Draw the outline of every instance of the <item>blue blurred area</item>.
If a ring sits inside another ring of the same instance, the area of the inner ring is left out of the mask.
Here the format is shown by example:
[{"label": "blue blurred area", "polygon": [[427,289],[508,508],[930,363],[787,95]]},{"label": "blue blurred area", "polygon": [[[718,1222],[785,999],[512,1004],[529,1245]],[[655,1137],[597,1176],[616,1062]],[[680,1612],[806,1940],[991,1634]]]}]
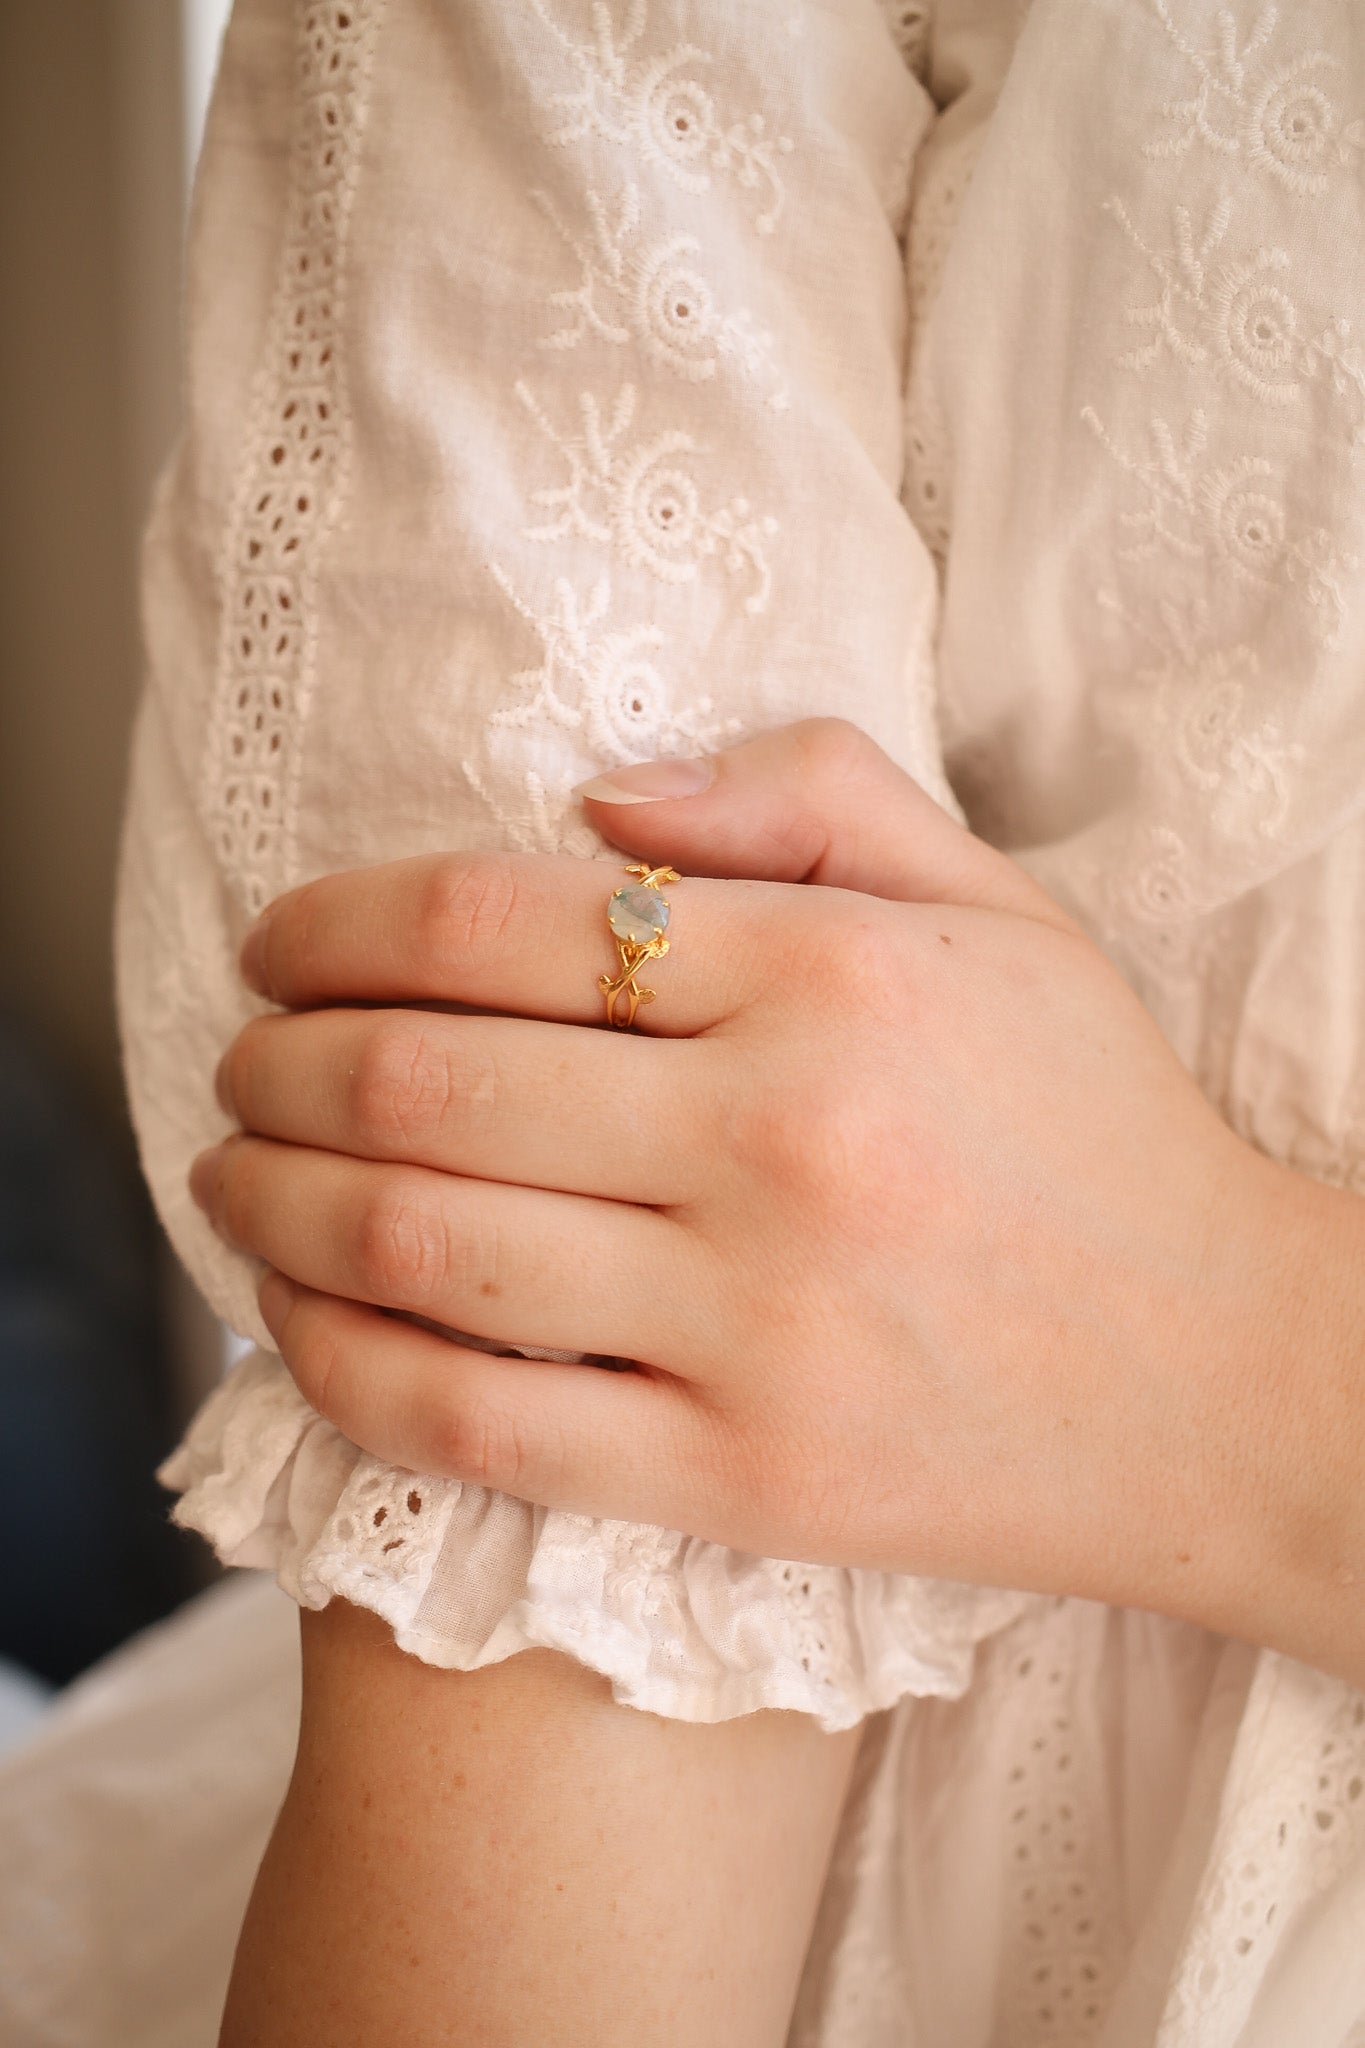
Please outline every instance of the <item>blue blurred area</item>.
[{"label": "blue blurred area", "polygon": [[167,1498],[154,1482],[153,1468],[174,1439],[154,1285],[154,1224],[140,1178],[15,1022],[0,1014],[0,1557],[0,1655],[58,1685],[194,1591],[192,1550],[167,1521]]}]

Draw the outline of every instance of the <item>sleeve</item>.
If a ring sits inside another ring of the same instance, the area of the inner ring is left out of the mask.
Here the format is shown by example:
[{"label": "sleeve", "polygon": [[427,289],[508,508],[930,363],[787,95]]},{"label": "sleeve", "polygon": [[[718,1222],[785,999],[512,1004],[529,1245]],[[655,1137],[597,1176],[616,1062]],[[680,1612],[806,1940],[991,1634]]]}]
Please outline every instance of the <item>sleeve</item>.
[{"label": "sleeve", "polygon": [[182,1495],[174,1512],[231,1563],[266,1566],[309,1607],[339,1594],[384,1616],[401,1645],[433,1663],[466,1668],[544,1644],[606,1673],[623,1702],[701,1721],[783,1706],[840,1727],[904,1694],[961,1692],[977,1640],[1017,1614],[1024,1597],[739,1555],[670,1531],[578,1518],[378,1464],[309,1410],[258,1322],[253,1263],[218,1244],[185,1192],[189,1159],[225,1132],[211,1084],[217,1057],[256,1006],[235,975],[235,949],[252,914],[281,889],[328,871],[447,846],[606,852],[574,814],[571,785],[597,768],[707,745],[820,712],[851,717],[947,805],[930,689],[937,586],[931,555],[902,507],[903,229],[912,162],[934,114],[873,0],[830,5],[492,0],[347,0],[345,5],[238,0],[211,114],[190,236],[187,429],[159,489],[143,553],[148,685],[137,728],[118,910],[118,981],[130,1095],[149,1181],[172,1241],[215,1310],[256,1346],[209,1401],[160,1476]]}]

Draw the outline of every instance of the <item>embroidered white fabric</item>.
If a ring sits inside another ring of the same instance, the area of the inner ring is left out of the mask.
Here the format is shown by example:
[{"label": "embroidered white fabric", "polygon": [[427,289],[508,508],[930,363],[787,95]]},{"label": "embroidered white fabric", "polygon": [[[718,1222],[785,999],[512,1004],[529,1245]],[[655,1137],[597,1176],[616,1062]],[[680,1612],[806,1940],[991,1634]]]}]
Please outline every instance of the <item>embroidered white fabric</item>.
[{"label": "embroidered white fabric", "polygon": [[[191,244],[188,433],[159,490],[145,557],[150,684],[139,722],[120,896],[119,973],[131,1094],[150,1181],[172,1237],[215,1308],[262,1346],[250,1264],[220,1247],[186,1196],[188,1160],[225,1129],[210,1083],[218,1053],[254,1008],[233,969],[247,917],[282,886],[325,871],[445,845],[606,852],[572,811],[568,788],[590,770],[837,710],[1042,878],[1108,948],[1226,1118],[1257,1145],[1306,1171],[1365,1190],[1365,351],[1365,51],[1354,16],[1327,0],[1091,0],[940,0],[938,5],[650,0],[238,2],[209,129]],[[1159,1617],[742,1557],[656,1529],[585,1521],[376,1464],[310,1413],[269,1349],[256,1349],[212,1399],[166,1470],[182,1520],[315,1607],[338,1593],[375,1609],[418,1656],[462,1667],[549,1642],[608,1674],[621,1700],[698,1720],[787,1705],[837,1727],[874,1712],[813,1942],[794,2038],[801,2048],[1056,2042],[1196,2048],[1365,2042],[1365,1704],[1340,1684]]]}]

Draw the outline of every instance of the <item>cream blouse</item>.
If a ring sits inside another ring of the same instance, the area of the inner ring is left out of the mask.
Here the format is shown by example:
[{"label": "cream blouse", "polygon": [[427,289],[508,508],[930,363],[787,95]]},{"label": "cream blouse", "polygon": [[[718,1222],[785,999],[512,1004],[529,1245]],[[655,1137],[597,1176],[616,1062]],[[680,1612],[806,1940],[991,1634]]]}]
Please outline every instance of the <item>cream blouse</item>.
[{"label": "cream blouse", "polygon": [[238,0],[209,125],[190,244],[188,428],[161,484],[144,555],[149,684],[139,723],[119,903],[119,977],[130,1089],[149,1179],[173,1241],[216,1310],[257,1346],[209,1401],[162,1475],[226,1561],[267,1566],[309,1607],[340,1594],[383,1615],[406,1650],[463,1669],[548,1644],[605,1673],[623,1703],[697,1721],[785,1706],[839,1728],[871,1715],[792,2037],[799,2048],[1053,2042],[1244,2048],[1365,2043],[1365,1701],[1336,1681],[1168,1620],[1015,1593],[749,1557],[671,1532],[553,1512],[367,1457],[303,1403],[258,1322],[252,1262],[223,1248],[187,1197],[189,1159],[226,1130],[211,1084],[220,1051],[256,1008],[234,969],[241,932],[272,894],[310,875],[443,846],[607,852],[568,794],[591,771],[839,711],[1053,890],[1112,955],[1230,1124],[1278,1159],[1365,1190],[1365,19],[1340,0],[1088,0],[743,0],[327,0]]}]

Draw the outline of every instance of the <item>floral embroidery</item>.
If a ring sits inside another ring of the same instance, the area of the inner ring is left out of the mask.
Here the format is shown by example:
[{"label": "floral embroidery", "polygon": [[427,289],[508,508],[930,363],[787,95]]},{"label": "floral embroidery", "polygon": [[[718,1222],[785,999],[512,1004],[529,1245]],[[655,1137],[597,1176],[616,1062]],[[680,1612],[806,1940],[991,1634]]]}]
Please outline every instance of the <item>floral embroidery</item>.
[{"label": "floral embroidery", "polygon": [[1357,421],[1352,442],[1352,453],[1358,453],[1365,445],[1365,353],[1351,338],[1353,330],[1350,322],[1341,316],[1328,321],[1322,333],[1306,345],[1302,359],[1307,374],[1323,373],[1328,379],[1335,395],[1352,401],[1357,411]]},{"label": "floral embroidery", "polygon": [[1350,399],[1353,413],[1348,447],[1353,457],[1365,452],[1365,355],[1352,339],[1351,322],[1339,316],[1329,319],[1316,336],[1306,332],[1300,311],[1281,281],[1291,265],[1286,250],[1263,247],[1246,259],[1214,265],[1211,259],[1229,230],[1233,201],[1225,194],[1215,202],[1197,238],[1188,208],[1174,205],[1172,244],[1166,249],[1153,248],[1143,237],[1120,199],[1113,197],[1104,206],[1146,259],[1161,288],[1156,301],[1125,307],[1124,317],[1130,326],[1152,330],[1152,340],[1115,358],[1119,367],[1145,371],[1166,351],[1194,368],[1217,363],[1237,382],[1270,406],[1286,405],[1298,399],[1311,381],[1327,379],[1335,395]]},{"label": "floral embroidery", "polygon": [[1216,564],[1228,567],[1240,581],[1260,588],[1287,587],[1299,592],[1316,617],[1325,645],[1335,645],[1344,621],[1346,602],[1340,577],[1357,566],[1355,557],[1342,554],[1324,528],[1294,536],[1289,532],[1282,481],[1266,459],[1246,455],[1224,468],[1200,467],[1208,442],[1208,418],[1202,407],[1195,409],[1179,439],[1167,421],[1155,416],[1150,421],[1152,453],[1141,459],[1127,454],[1116,444],[1091,406],[1081,415],[1119,465],[1140,486],[1145,501],[1140,509],[1119,514],[1120,524],[1133,537],[1119,558],[1142,561],[1162,547],[1211,571]]},{"label": "floral embroidery", "polygon": [[556,23],[545,0],[534,0],[536,14],[568,55],[580,79],[575,89],[554,94],[550,102],[565,118],[545,139],[561,147],[593,134],[615,144],[634,148],[645,162],[662,167],[683,191],[700,194],[710,189],[713,174],[732,175],[741,189],[760,194],[764,203],[753,224],[760,235],[773,233],[785,204],[785,192],[776,161],[794,150],[791,137],[770,135],[762,113],[725,123],[711,94],[694,74],[713,61],[708,52],[683,41],[653,60],[630,59],[647,31],[648,0],[630,0],[623,27],[617,33],[610,8],[600,0],[593,8],[591,42],[579,44]]},{"label": "floral embroidery", "polygon": [[[1214,927],[1200,918],[1223,899],[1241,851],[1283,835],[1304,751],[1280,705],[1279,675],[1263,673],[1256,647],[1267,628],[1266,594],[1292,593],[1323,651],[1342,640],[1355,555],[1324,529],[1295,524],[1282,467],[1258,450],[1211,458],[1209,412],[1193,404],[1180,424],[1152,415],[1146,449],[1123,447],[1089,405],[1080,416],[1139,493],[1119,517],[1119,561],[1141,562],[1158,550],[1190,572],[1184,589],[1130,611],[1114,588],[1101,588],[1098,600],[1125,625],[1126,686],[1106,692],[1103,715],[1117,728],[1157,725],[1167,743],[1155,754],[1144,737],[1144,777],[1158,787],[1156,816],[1092,879],[1107,927],[1131,952],[1159,957],[1158,975],[1192,959]],[[1128,304],[1122,317],[1144,337],[1115,361],[1130,372],[1146,373],[1164,354],[1194,372],[1223,376],[1283,416],[1311,391],[1343,401],[1346,452],[1356,460],[1365,448],[1365,360],[1347,319],[1310,313],[1294,289],[1289,253],[1273,245],[1235,251],[1233,194],[1224,190],[1198,210],[1174,200],[1169,245],[1154,246],[1116,196],[1105,207],[1158,283],[1157,297]],[[1202,50],[1177,26],[1171,0],[1150,0],[1156,18],[1193,75],[1193,90],[1163,105],[1164,134],[1143,148],[1148,160],[1181,159],[1199,148],[1246,171],[1261,171],[1300,202],[1323,194],[1331,172],[1353,164],[1365,140],[1360,122],[1348,121],[1327,90],[1340,67],[1325,51],[1273,52],[1280,10],[1264,5],[1245,34],[1231,8],[1217,13],[1215,48]],[[1189,813],[1189,795],[1208,856],[1196,868],[1177,820]],[[1239,593],[1262,600],[1250,617],[1245,603],[1228,615]],[[1131,652],[1146,642],[1146,661]]]},{"label": "floral embroidery", "polygon": [[649,623],[614,629],[608,622],[613,595],[609,578],[601,577],[584,606],[565,577],[555,581],[555,610],[547,617],[532,612],[517,596],[506,576],[496,566],[492,571],[511,602],[542,642],[543,660],[512,679],[524,701],[493,713],[494,727],[522,727],[544,718],[565,730],[583,734],[595,760],[620,766],[656,751],[667,753],[719,744],[740,730],[739,719],[714,720],[711,697],[699,698],[690,712],[675,710],[662,675],[644,651],[660,648],[664,637],[660,628]]},{"label": "floral embroidery", "polygon": [[613,216],[595,190],[586,195],[591,234],[579,237],[567,226],[548,194],[533,195],[581,266],[579,284],[551,293],[550,306],[570,317],[542,342],[548,348],[572,350],[590,335],[617,347],[636,342],[653,362],[690,382],[713,379],[722,361],[731,361],[745,378],[772,386],[768,403],[783,410],[788,401],[774,374],[772,335],[757,328],[748,312],[722,313],[712,289],[693,261],[702,247],[696,236],[679,232],[641,247],[641,202],[637,185],[625,185]]},{"label": "floral embroidery", "polygon": [[1233,10],[1223,8],[1216,18],[1216,48],[1201,52],[1176,25],[1170,0],[1151,0],[1159,21],[1198,79],[1192,95],[1167,101],[1161,111],[1170,124],[1170,134],[1143,147],[1148,158],[1184,155],[1201,142],[1220,155],[1250,162],[1296,194],[1321,195],[1328,187],[1328,162],[1349,166],[1365,149],[1365,121],[1347,119],[1320,81],[1343,68],[1324,50],[1302,52],[1275,66],[1266,54],[1279,22],[1279,7],[1266,4],[1242,39]]},{"label": "floral embroidery", "polygon": [[1281,725],[1272,719],[1249,723],[1247,704],[1248,683],[1258,678],[1258,665],[1251,649],[1238,646],[1205,652],[1193,673],[1163,676],[1156,697],[1157,717],[1170,731],[1174,759],[1190,781],[1209,795],[1208,822],[1219,837],[1228,842],[1252,832],[1273,838],[1285,823],[1295,771],[1303,761],[1303,747],[1288,741]]},{"label": "floral embroidery", "polygon": [[1164,923],[1189,916],[1195,907],[1188,870],[1187,850],[1181,837],[1169,827],[1153,827],[1144,834],[1134,871],[1121,888],[1122,900],[1131,914],[1145,922]]},{"label": "floral embroidery", "polygon": [[555,784],[531,770],[524,779],[531,823],[524,827],[498,801],[483,773],[468,759],[461,764],[469,783],[505,824],[522,850],[594,850],[600,843],[593,834],[586,843],[570,843],[565,834],[573,781],[585,771],[580,761],[609,766],[669,754],[698,752],[729,743],[743,730],[738,718],[717,719],[712,698],[703,695],[688,711],[675,708],[671,690],[652,656],[665,644],[662,629],[646,622],[622,627],[611,624],[612,589],[609,577],[601,577],[584,605],[566,577],[555,580],[553,610],[543,615],[525,604],[500,566],[489,564],[498,585],[541,643],[542,661],[510,679],[514,701],[491,714],[487,744],[492,752],[499,733],[537,726],[557,729],[578,743],[567,766]]},{"label": "floral embroidery", "polygon": [[341,360],[341,313],[349,216],[368,101],[373,43],[384,0],[348,0],[348,5],[311,5],[300,9],[298,52],[301,80],[281,262],[270,318],[267,349],[220,570],[222,630],[201,787],[201,806],[218,858],[249,916],[258,912],[293,872],[292,822],[301,738],[313,687],[313,581],[321,548],[344,489],[350,439]]},{"label": "floral embroidery", "polygon": [[752,616],[766,611],[772,585],[764,542],[778,531],[775,518],[756,514],[742,495],[714,511],[705,509],[691,461],[701,452],[693,436],[680,430],[667,431],[646,442],[628,440],[638,401],[634,385],[623,385],[606,420],[595,394],[579,393],[579,431],[573,435],[558,431],[525,383],[517,383],[516,396],[567,464],[567,482],[533,491],[530,501],[552,516],[524,531],[529,539],[550,542],[574,535],[614,546],[627,565],[646,568],[664,583],[693,582],[704,559],[718,556],[729,574],[748,574],[754,585],[744,604]]},{"label": "floral embroidery", "polygon": [[1301,389],[1297,309],[1274,279],[1290,266],[1284,250],[1261,249],[1250,259],[1214,270],[1209,259],[1227,234],[1233,202],[1226,195],[1216,202],[1197,240],[1188,208],[1174,206],[1172,247],[1162,250],[1151,247],[1136,227],[1121,200],[1112,197],[1105,206],[1146,259],[1162,290],[1156,302],[1128,307],[1123,315],[1130,325],[1155,330],[1153,340],[1117,359],[1122,368],[1146,369],[1166,350],[1194,367],[1219,359],[1244,386],[1274,405],[1294,399]]},{"label": "floral embroidery", "polygon": [[[1172,761],[1202,798],[1205,821],[1225,843],[1275,837],[1286,820],[1296,770],[1303,766],[1304,748],[1289,739],[1277,718],[1257,714],[1256,697],[1267,695],[1274,681],[1265,679],[1256,649],[1246,642],[1218,638],[1212,629],[1207,602],[1193,595],[1183,608],[1168,602],[1141,616],[1128,610],[1114,590],[1098,592],[1101,605],[1126,628],[1129,647],[1145,641],[1150,657],[1134,666],[1132,690],[1110,704],[1110,717],[1121,726],[1131,719],[1145,728],[1152,714],[1169,739],[1169,751],[1154,755],[1155,768]],[[1153,904],[1161,890],[1148,895]]]},{"label": "floral embroidery", "polygon": [[[1265,623],[1226,617],[1230,597],[1287,590],[1302,602],[1320,649],[1340,644],[1356,557],[1325,529],[1295,527],[1281,467],[1257,451],[1211,460],[1209,416],[1203,406],[1191,406],[1182,427],[1152,415],[1144,451],[1123,447],[1089,405],[1080,417],[1139,491],[1139,502],[1120,512],[1119,559],[1138,563],[1160,550],[1193,573],[1184,593],[1130,613],[1116,589],[1100,589],[1099,601],[1126,626],[1130,687],[1108,692],[1105,714],[1117,727],[1155,719],[1168,743],[1143,772],[1157,781],[1175,776],[1198,795],[1199,829],[1213,847],[1242,848],[1283,834],[1303,750],[1276,709],[1275,677],[1264,677],[1253,642]],[[1310,317],[1293,290],[1289,254],[1276,246],[1232,254],[1233,196],[1215,195],[1197,226],[1193,208],[1175,201],[1169,247],[1152,246],[1117,196],[1106,207],[1159,284],[1156,299],[1127,305],[1123,318],[1146,337],[1116,361],[1144,373],[1165,353],[1193,371],[1218,372],[1281,413],[1312,387],[1345,402],[1349,455],[1365,450],[1365,361],[1345,317]],[[1150,0],[1157,20],[1194,75],[1194,91],[1162,106],[1166,134],[1144,147],[1149,160],[1183,158],[1197,147],[1264,172],[1300,201],[1322,195],[1331,169],[1351,165],[1365,140],[1360,122],[1348,122],[1326,89],[1339,67],[1326,51],[1296,50],[1281,62],[1272,49],[1280,10],[1264,5],[1244,34],[1232,9],[1217,13],[1215,49],[1202,51],[1177,26],[1170,0]],[[1207,886],[1197,891],[1187,844],[1172,821],[1145,826],[1098,883],[1117,928],[1129,917],[1175,961],[1197,918],[1217,901],[1212,860]],[[1150,657],[1134,664],[1130,650],[1144,640]],[[1180,816],[1163,802],[1157,815]]]},{"label": "floral embroidery", "polygon": [[[481,761],[462,762],[465,777],[519,847],[597,852],[602,842],[573,813],[572,784],[586,769],[723,743],[740,732],[739,720],[717,720],[709,697],[679,711],[659,663],[666,633],[655,620],[615,623],[612,579],[600,574],[587,596],[561,575],[548,612],[526,603],[503,568],[489,564],[498,586],[541,643],[541,661],[510,679],[510,697],[489,718]],[[778,524],[743,495],[708,505],[698,473],[706,451],[691,430],[673,424],[650,436],[640,431],[638,385],[622,380],[611,403],[580,389],[572,426],[522,378],[514,386],[515,397],[564,466],[560,481],[533,488],[529,503],[541,516],[522,527],[523,538],[545,545],[580,539],[610,550],[625,570],[643,569],[665,586],[692,583],[709,560],[745,583],[744,610],[754,616],[767,610],[773,578],[767,551]],[[593,187],[584,193],[585,229],[577,230],[548,193],[531,195],[579,266],[578,283],[551,293],[548,303],[561,320],[540,345],[567,352],[595,342],[638,351],[650,363],[688,384],[707,383],[727,364],[780,411],[788,402],[774,371],[772,338],[743,310],[723,310],[699,263],[701,243],[694,234],[672,231],[655,240],[645,226],[640,186],[628,178],[610,203]],[[546,138],[560,148],[594,136],[626,149],[689,194],[705,194],[720,175],[764,196],[756,231],[771,234],[785,202],[776,160],[794,147],[755,112],[740,122],[725,122],[699,73],[713,60],[686,40],[649,59],[644,50],[649,0],[627,0],[623,20],[607,0],[593,0],[590,38],[577,40],[559,24],[550,0],[534,0],[536,16],[570,61],[576,83],[549,98],[557,120]],[[520,767],[517,807],[501,802],[510,735],[530,729],[561,738],[557,771]]]}]

